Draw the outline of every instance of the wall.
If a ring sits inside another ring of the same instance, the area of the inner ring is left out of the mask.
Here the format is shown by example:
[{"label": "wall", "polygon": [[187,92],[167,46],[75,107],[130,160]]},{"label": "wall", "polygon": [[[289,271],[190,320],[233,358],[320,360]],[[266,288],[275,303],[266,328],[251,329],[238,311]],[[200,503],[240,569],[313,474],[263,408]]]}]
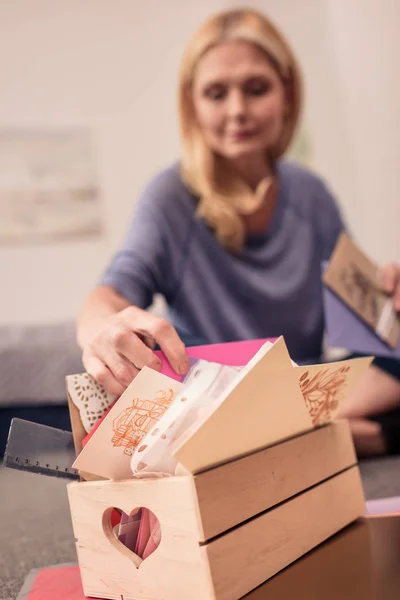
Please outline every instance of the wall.
[{"label": "wall", "polygon": [[331,52],[336,71],[344,128],[349,134],[346,140],[347,151],[350,156],[355,194],[353,199],[352,224],[362,245],[379,260],[396,259],[400,264],[400,135],[400,80],[398,76],[398,64],[400,53],[399,25],[400,21],[400,3],[396,0],[328,0],[327,5],[327,21]]},{"label": "wall", "polygon": [[298,55],[305,75],[306,91],[305,123],[312,136],[315,169],[326,178],[338,198],[350,229],[361,246],[377,261],[400,260],[400,171],[400,81],[397,76],[400,47],[398,28],[400,21],[400,3],[396,0],[303,0],[296,2],[289,0],[258,0],[244,3],[267,10],[286,33]]},{"label": "wall", "polygon": [[22,0],[7,0],[0,3],[0,127],[53,128],[84,125],[92,129],[96,149],[99,178],[102,191],[102,205],[106,226],[105,236],[101,240],[0,248],[0,269],[2,289],[0,304],[0,321],[5,322],[35,322],[73,318],[84,296],[93,285],[124,232],[139,190],[153,173],[176,158],[179,149],[175,115],[175,85],[180,54],[190,31],[213,10],[225,4],[216,0],[176,0],[165,2],[158,0],[70,0],[63,2],[44,0],[27,3]]},{"label": "wall", "polygon": [[[104,237],[98,240],[0,248],[0,322],[37,322],[69,319],[75,316],[83,297],[95,283],[99,274],[124,233],[135,199],[148,178],[159,169],[177,157],[179,150],[175,112],[175,94],[177,70],[182,49],[192,30],[209,14],[232,4],[222,0],[71,0],[67,2],[0,0],[0,127],[55,128],[81,125],[90,127],[94,138],[106,231]],[[311,135],[315,168],[328,179],[337,195],[353,230],[366,249],[379,259],[400,258],[398,229],[399,217],[397,165],[400,157],[396,134],[400,124],[397,80],[393,77],[395,50],[399,50],[394,24],[400,10],[396,0],[305,0],[257,0],[243,3],[266,10],[284,30],[294,45],[304,69],[307,88],[305,123]]]}]

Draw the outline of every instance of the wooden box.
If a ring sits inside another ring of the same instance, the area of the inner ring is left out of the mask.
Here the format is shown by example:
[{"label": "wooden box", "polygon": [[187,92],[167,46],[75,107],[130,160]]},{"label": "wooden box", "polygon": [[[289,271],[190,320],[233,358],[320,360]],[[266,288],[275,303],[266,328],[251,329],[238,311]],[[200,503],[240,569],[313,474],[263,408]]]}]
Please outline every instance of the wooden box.
[{"label": "wooden box", "polygon": [[[349,427],[346,421],[337,421],[258,451],[204,470],[192,468],[191,475],[161,479],[110,481],[94,481],[68,484],[68,494],[84,592],[89,597],[125,600],[237,600],[364,513],[364,499]],[[154,553],[142,561],[117,540],[109,519],[114,507],[129,514],[141,507],[146,507],[156,515],[161,525],[161,543]]]}]

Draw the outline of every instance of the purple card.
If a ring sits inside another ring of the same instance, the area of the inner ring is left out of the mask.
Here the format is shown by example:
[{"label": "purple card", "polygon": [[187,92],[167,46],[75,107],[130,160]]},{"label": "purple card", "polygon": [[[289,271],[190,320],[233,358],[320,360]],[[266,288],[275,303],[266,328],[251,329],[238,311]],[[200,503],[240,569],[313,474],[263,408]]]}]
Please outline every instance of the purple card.
[{"label": "purple card", "polygon": [[327,287],[323,287],[323,295],[326,327],[329,346],[348,349],[349,351],[363,354],[400,359],[400,339],[396,348],[392,349],[376,335],[374,331],[370,328]]},{"label": "purple card", "polygon": [[400,513],[400,497],[388,497],[390,498],[374,499],[370,500],[366,502],[366,514],[368,515],[387,514]]}]

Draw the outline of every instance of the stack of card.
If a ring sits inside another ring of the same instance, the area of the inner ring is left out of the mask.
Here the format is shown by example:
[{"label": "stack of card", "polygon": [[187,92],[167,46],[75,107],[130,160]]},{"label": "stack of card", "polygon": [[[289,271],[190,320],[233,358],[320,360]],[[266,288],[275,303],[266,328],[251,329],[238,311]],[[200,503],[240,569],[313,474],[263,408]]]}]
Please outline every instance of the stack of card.
[{"label": "stack of card", "polygon": [[160,524],[156,516],[151,511],[146,508],[141,508],[129,516],[121,511],[120,518],[120,522],[114,527],[114,531],[119,541],[143,560],[147,558],[158,546],[161,540],[161,531]]}]

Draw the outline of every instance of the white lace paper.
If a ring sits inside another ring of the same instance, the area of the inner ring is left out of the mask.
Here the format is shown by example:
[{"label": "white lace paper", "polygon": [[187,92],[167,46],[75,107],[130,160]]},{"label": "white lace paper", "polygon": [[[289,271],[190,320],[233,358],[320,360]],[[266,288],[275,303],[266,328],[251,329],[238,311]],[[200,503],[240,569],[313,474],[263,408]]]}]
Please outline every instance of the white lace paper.
[{"label": "white lace paper", "polygon": [[88,434],[100,419],[101,419],[108,409],[114,402],[117,396],[108,392],[87,373],[82,373],[69,376],[66,377],[67,385],[67,391],[74,405],[78,408],[83,427]]}]

